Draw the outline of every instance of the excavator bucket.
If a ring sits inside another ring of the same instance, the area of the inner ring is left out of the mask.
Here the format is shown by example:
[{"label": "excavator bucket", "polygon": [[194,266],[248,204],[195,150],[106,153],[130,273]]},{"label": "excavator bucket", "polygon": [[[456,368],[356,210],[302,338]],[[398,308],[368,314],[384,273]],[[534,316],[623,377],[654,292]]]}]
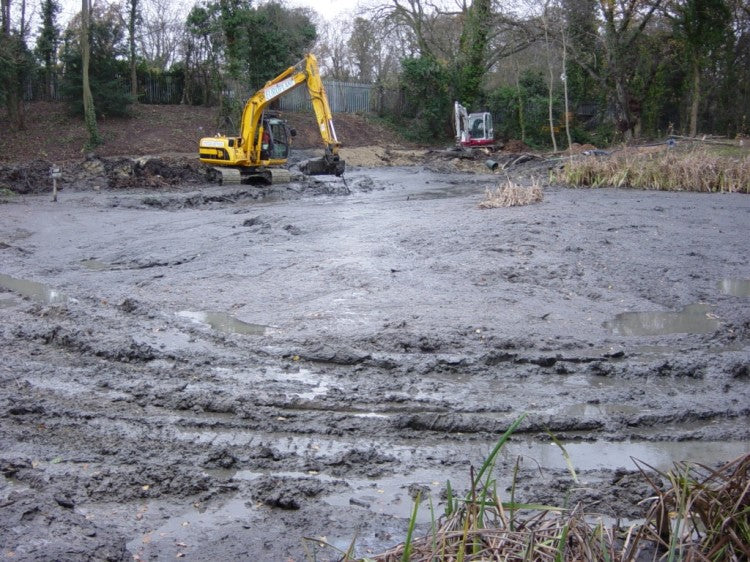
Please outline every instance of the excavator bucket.
[{"label": "excavator bucket", "polygon": [[327,152],[324,157],[317,159],[310,159],[300,164],[300,170],[306,175],[329,175],[342,176],[345,171],[345,161],[341,159],[338,155]]}]

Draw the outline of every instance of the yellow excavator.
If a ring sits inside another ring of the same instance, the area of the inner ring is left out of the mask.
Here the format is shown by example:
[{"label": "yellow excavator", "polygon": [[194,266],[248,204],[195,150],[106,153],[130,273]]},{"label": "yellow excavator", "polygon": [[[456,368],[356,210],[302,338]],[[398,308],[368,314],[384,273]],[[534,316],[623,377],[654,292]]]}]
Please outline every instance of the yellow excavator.
[{"label": "yellow excavator", "polygon": [[199,157],[201,162],[211,165],[222,183],[242,183],[259,180],[269,183],[281,183],[290,181],[290,172],[283,168],[289,156],[292,138],[296,133],[285,121],[266,109],[271,102],[303,84],[307,86],[321,137],[325,146],[325,152],[323,158],[310,160],[300,166],[302,172],[309,175],[344,175],[345,163],[339,156],[340,143],[336,137],[331,111],[319,72],[316,57],[308,53],[303,60],[289,68],[267,83],[247,100],[243,110],[239,136],[229,137],[222,135],[201,138],[199,146]]}]

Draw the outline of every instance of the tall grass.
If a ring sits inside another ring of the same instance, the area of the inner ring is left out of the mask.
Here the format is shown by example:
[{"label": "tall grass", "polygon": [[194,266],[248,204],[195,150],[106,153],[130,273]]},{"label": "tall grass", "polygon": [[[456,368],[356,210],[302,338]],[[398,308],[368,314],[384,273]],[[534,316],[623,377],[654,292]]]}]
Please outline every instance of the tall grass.
[{"label": "tall grass", "polygon": [[607,156],[588,156],[570,160],[554,175],[556,180],[566,185],[576,187],[627,187],[658,190],[713,192],[731,192],[750,193],[750,155],[738,156],[728,156],[705,149],[698,149],[689,151],[663,150],[658,152],[642,153],[632,150],[627,150]]}]

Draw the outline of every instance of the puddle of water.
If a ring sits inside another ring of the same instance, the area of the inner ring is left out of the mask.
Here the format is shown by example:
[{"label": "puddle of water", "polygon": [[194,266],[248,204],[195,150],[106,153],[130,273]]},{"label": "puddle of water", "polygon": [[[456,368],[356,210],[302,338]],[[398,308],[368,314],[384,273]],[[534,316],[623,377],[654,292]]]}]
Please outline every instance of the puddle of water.
[{"label": "puddle of water", "polygon": [[110,265],[99,260],[95,259],[87,259],[79,262],[86,268],[93,271],[104,271],[110,269]]},{"label": "puddle of water", "polygon": [[345,508],[357,506],[375,513],[403,519],[410,519],[413,513],[415,498],[410,494],[409,485],[415,484],[421,488],[421,501],[416,518],[417,523],[429,523],[433,516],[430,511],[429,499],[431,497],[436,510],[435,519],[443,513],[443,507],[438,505],[441,494],[448,479],[453,485],[466,479],[459,474],[441,474],[438,479],[433,471],[419,470],[407,475],[396,475],[375,480],[359,479],[348,479],[347,483],[352,487],[345,492],[326,496],[323,501],[334,507]]},{"label": "puddle of water", "polygon": [[[735,441],[720,442],[716,441],[689,441],[671,442],[627,441],[625,442],[603,442],[565,443],[564,445],[576,470],[616,469],[621,468],[634,470],[636,467],[632,459],[636,459],[665,472],[673,467],[675,462],[686,461],[703,464],[710,466],[737,458],[750,450],[750,443]],[[559,448],[553,443],[540,443],[528,441],[524,443],[518,443],[508,449],[514,456],[523,455],[533,459],[545,468],[567,469],[567,466]]]},{"label": "puddle of water", "polygon": [[703,304],[695,304],[684,307],[681,312],[642,312],[624,313],[617,315],[614,321],[605,323],[605,327],[615,335],[634,336],[650,336],[683,333],[698,334],[713,333],[719,326],[719,321],[711,315],[708,307]]},{"label": "puddle of water", "polygon": [[283,382],[290,381],[300,383],[308,390],[301,392],[295,388],[290,391],[290,394],[296,395],[303,399],[312,400],[318,397],[325,395],[331,387],[332,379],[324,375],[315,376],[307,369],[301,369],[297,372],[292,372],[284,371],[277,374],[276,376],[279,382]]},{"label": "puddle of water", "polygon": [[55,289],[43,284],[37,282],[15,278],[4,274],[0,274],[0,287],[1,287],[41,303],[50,304],[61,304],[65,303],[69,300],[67,296]]},{"label": "puddle of water", "polygon": [[636,414],[641,412],[641,409],[625,404],[599,404],[580,403],[570,405],[562,409],[560,413],[566,415],[584,418],[601,417],[608,417],[613,415],[626,414]]},{"label": "puddle of water", "polygon": [[216,330],[227,333],[233,333],[247,335],[265,335],[268,326],[244,322],[228,314],[220,312],[181,311],[176,314],[181,317],[186,318],[198,323],[206,324]]},{"label": "puddle of water", "polygon": [[301,368],[294,370],[278,369],[269,367],[264,369],[252,370],[236,370],[224,368],[214,368],[215,373],[220,376],[232,378],[245,384],[256,382],[267,384],[273,384],[274,388],[290,397],[297,397],[307,400],[311,400],[326,395],[332,386],[335,386],[335,378],[321,373],[313,374],[309,369]]},{"label": "puddle of water", "polygon": [[722,293],[738,297],[750,297],[750,279],[724,279],[719,282],[719,288]]},{"label": "puddle of water", "polygon": [[0,309],[12,308],[15,304],[15,301],[11,298],[3,298],[5,299],[0,299]]},{"label": "puddle of water", "polygon": [[[164,523],[143,534],[138,534],[126,544],[129,551],[148,558],[142,553],[154,547],[166,549],[184,554],[198,553],[200,549],[200,544],[195,537],[204,530],[234,524],[248,525],[261,517],[260,511],[238,493],[219,506],[206,509],[193,506],[178,515],[167,518]],[[160,502],[146,502],[139,512],[143,515],[148,516],[152,513],[159,511]]]},{"label": "puddle of water", "polygon": [[456,197],[460,197],[472,194],[478,194],[483,192],[483,190],[475,185],[454,186],[454,185],[443,188],[428,190],[416,193],[411,193],[407,196],[409,200],[425,200],[440,199]]}]

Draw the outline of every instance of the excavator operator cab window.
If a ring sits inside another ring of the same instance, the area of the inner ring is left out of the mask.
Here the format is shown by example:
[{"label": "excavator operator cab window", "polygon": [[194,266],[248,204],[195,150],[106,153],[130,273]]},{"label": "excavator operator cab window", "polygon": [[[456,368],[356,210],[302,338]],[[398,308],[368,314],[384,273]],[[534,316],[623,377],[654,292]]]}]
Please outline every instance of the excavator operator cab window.
[{"label": "excavator operator cab window", "polygon": [[288,158],[290,150],[290,138],[289,129],[285,121],[278,119],[269,119],[266,123],[265,129],[269,132],[270,137],[269,150],[269,155],[270,159],[284,159]]},{"label": "excavator operator cab window", "polygon": [[473,124],[471,130],[471,138],[484,138],[484,124],[482,118],[474,119]]}]

